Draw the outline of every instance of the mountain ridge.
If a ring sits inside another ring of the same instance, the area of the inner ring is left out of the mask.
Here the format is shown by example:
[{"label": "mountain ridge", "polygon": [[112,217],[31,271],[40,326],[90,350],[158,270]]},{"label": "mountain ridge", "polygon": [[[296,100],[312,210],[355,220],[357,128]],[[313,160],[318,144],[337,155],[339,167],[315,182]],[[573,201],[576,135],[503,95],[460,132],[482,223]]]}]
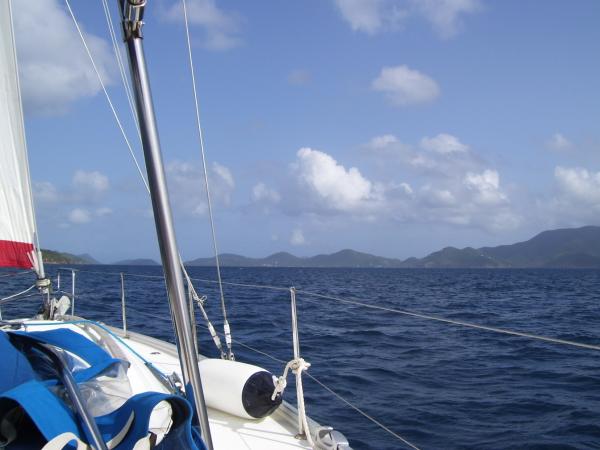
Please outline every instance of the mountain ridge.
[{"label": "mountain ridge", "polygon": [[[221,266],[242,267],[305,267],[422,268],[600,268],[600,226],[586,226],[578,228],[568,228],[544,231],[525,241],[493,247],[466,248],[446,247],[421,258],[411,257],[404,260],[383,257],[348,249],[341,250],[331,254],[321,254],[310,257],[299,257],[287,252],[278,252],[263,258],[253,258],[229,253],[219,254]],[[214,257],[211,258],[198,258],[185,262],[191,266],[214,266]]]},{"label": "mountain ridge", "polygon": [[[600,226],[585,226],[577,228],[567,228],[543,231],[528,240],[512,244],[476,248],[470,247],[458,248],[449,246],[429,254],[421,258],[411,257],[403,260],[378,256],[349,249],[345,249],[329,254],[319,254],[308,257],[300,257],[284,251],[274,253],[263,258],[254,258],[231,253],[219,254],[220,264],[225,267],[252,267],[363,268],[600,268]],[[80,255],[43,249],[44,259],[48,264],[101,264],[88,254]],[[160,263],[148,258],[139,258],[119,261],[113,265],[160,265]],[[213,256],[208,258],[197,258],[184,263],[190,266],[214,266],[215,260]]]}]

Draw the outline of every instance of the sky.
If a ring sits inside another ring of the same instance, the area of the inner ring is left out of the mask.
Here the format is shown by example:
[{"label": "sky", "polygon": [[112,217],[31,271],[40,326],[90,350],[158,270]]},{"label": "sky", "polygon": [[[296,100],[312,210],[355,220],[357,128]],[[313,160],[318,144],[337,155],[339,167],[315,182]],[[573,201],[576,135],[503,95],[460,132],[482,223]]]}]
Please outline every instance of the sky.
[{"label": "sky", "polygon": [[[475,247],[523,241],[545,229],[600,224],[600,6],[599,1],[467,0],[307,0],[300,2],[221,0],[187,0],[191,25],[191,37],[219,251],[261,257],[281,250],[304,256],[350,248],[389,257],[422,256],[446,246]],[[89,253],[102,262],[159,256],[150,201],[63,0],[37,0],[33,2],[13,1],[18,57],[39,235],[42,247],[75,253]],[[184,259],[211,255],[212,249],[181,4],[179,0],[148,0],[144,41],[179,245]],[[69,0],[137,159],[144,161],[100,1]],[[116,0],[107,1],[117,27]]]}]

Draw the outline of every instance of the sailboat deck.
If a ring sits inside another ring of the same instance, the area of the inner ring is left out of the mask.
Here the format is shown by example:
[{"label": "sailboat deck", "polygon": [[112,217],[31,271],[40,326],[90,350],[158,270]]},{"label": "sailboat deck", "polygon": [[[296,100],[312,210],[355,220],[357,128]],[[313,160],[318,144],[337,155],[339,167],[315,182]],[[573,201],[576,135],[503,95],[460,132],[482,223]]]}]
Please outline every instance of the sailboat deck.
[{"label": "sailboat deck", "polygon": [[[212,437],[215,449],[279,449],[283,450],[287,449],[310,448],[305,440],[299,440],[294,437],[297,432],[296,413],[294,408],[284,402],[278,410],[270,416],[260,420],[247,420],[210,408],[208,410]],[[164,373],[168,375],[175,372],[181,377],[181,372],[176,347],[172,344],[137,333],[128,333],[128,337],[124,337],[121,330],[110,328],[114,333],[119,335],[129,347]]]},{"label": "sailboat deck", "polygon": [[[262,450],[311,448],[306,441],[295,438],[297,431],[297,410],[284,401],[281,406],[271,416],[258,420],[245,419],[208,407],[209,419],[214,448],[223,450],[240,449],[251,449]],[[166,375],[171,375],[174,371],[181,379],[181,371],[176,346],[172,344],[138,333],[130,332],[125,336],[122,330],[111,327],[105,327],[118,339],[114,340],[125,357],[131,364],[128,370],[128,377],[134,394],[145,391],[168,392],[165,387],[146,367],[147,362]],[[88,321],[77,317],[69,317],[75,321],[48,321],[30,320],[22,322],[26,329],[33,329],[40,331],[46,329],[67,328],[84,335],[84,331],[75,323]],[[319,425],[308,418],[310,429]],[[200,359],[205,358],[199,354]]]}]

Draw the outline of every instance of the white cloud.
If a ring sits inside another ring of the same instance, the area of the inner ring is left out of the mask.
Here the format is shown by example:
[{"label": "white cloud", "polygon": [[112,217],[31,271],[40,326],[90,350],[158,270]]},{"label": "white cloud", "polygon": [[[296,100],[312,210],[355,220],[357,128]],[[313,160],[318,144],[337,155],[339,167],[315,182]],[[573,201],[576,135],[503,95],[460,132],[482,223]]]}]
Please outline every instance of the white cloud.
[{"label": "white cloud", "polygon": [[351,27],[355,31],[359,31],[371,35],[381,32],[398,30],[405,21],[412,17],[425,19],[439,36],[445,39],[452,37],[458,33],[462,25],[462,17],[468,14],[472,14],[481,10],[480,0],[346,0],[334,0],[337,7],[342,17]]},{"label": "white cloud", "polygon": [[108,177],[98,171],[91,171],[77,170],[74,174],[72,182],[74,188],[80,192],[95,194],[100,194],[107,191],[109,188],[109,182]]},{"label": "white cloud", "polygon": [[393,30],[398,28],[406,15],[406,11],[389,2],[381,0],[335,0],[335,3],[342,16],[350,25],[353,30],[364,32],[371,35],[383,30]]},{"label": "white cloud", "polygon": [[[297,154],[297,160],[293,167],[299,182],[300,191],[281,202],[281,209],[290,214],[309,214],[313,217],[323,217],[329,214],[346,215],[352,219],[387,220],[416,223],[440,223],[481,228],[494,231],[515,228],[521,223],[521,216],[513,210],[507,191],[502,187],[498,171],[484,166],[473,157],[467,146],[454,136],[442,134],[425,141],[425,148],[414,149],[390,134],[373,138],[367,146],[369,151],[379,154],[391,169],[399,162],[408,172],[392,170],[392,179],[388,181],[373,181],[367,178],[355,167],[347,169],[326,153],[308,148],[300,149]],[[410,182],[403,178],[407,175],[411,178]]]},{"label": "white cloud", "polygon": [[389,134],[373,137],[369,143],[368,142],[368,147],[375,150],[387,148],[392,144],[398,143],[398,140],[396,136]]},{"label": "white cloud", "polygon": [[421,138],[420,144],[421,148],[430,151],[441,154],[464,153],[468,151],[468,146],[460,142],[458,138],[452,135],[444,133],[442,133],[432,138],[427,137]]},{"label": "white cloud", "polygon": [[560,133],[555,133],[547,142],[547,147],[553,150],[563,151],[572,149],[573,145],[565,136]]},{"label": "white cloud", "polygon": [[454,176],[458,174],[463,174],[468,170],[478,170],[483,167],[477,156],[472,153],[467,145],[463,143],[455,136],[445,133],[441,133],[434,137],[425,137],[421,139],[417,147],[400,141],[396,136],[390,134],[374,137],[365,147],[369,154],[378,158],[387,166],[391,162],[399,163],[407,168],[421,172],[427,172],[443,177]]},{"label": "white cloud", "polygon": [[384,93],[391,103],[398,106],[405,106],[430,102],[439,96],[440,90],[436,82],[430,77],[416,70],[411,69],[405,65],[391,67],[383,67],[379,76],[372,83],[372,88],[376,91]]},{"label": "white cloud", "polygon": [[376,190],[371,182],[362,176],[359,170],[354,167],[347,169],[326,153],[308,148],[302,148],[297,153],[297,160],[295,167],[300,183],[310,192],[320,205],[327,209],[342,211],[350,211],[358,209],[376,200]]},{"label": "white cloud", "polygon": [[292,231],[292,233],[290,239],[290,244],[296,246],[300,246],[305,244],[306,243],[306,239],[305,238],[302,230],[298,228],[297,228]]},{"label": "white cloud", "polygon": [[54,203],[60,200],[60,195],[56,187],[53,183],[46,181],[39,182],[34,180],[33,185],[33,192],[36,203]]},{"label": "white cloud", "polygon": [[82,224],[87,223],[91,221],[91,213],[86,209],[80,208],[72,209],[68,215],[68,218],[71,223],[78,224]]},{"label": "white cloud", "polygon": [[458,32],[462,24],[462,16],[466,14],[471,14],[480,10],[481,6],[479,0],[411,0],[416,11],[422,15],[433,27],[436,32],[443,38],[449,38],[455,36]]},{"label": "white cloud", "polygon": [[500,173],[477,158],[472,150],[456,136],[442,133],[434,137],[422,139],[414,146],[406,144],[393,134],[385,134],[374,137],[366,146],[367,156],[376,155],[378,161],[385,165],[385,170],[378,170],[380,179],[369,178],[360,168],[344,166],[331,155],[321,151],[305,147],[298,150],[291,168],[291,177],[283,179],[276,190],[259,181],[252,190],[253,200],[290,216],[303,216],[317,223],[326,223],[335,217],[361,221],[405,222],[419,224],[448,224],[459,227],[477,228],[495,232],[517,228],[522,222],[521,210],[510,201],[514,187],[502,185]]},{"label": "white cloud", "polygon": [[[204,174],[200,167],[190,163],[176,160],[171,162],[166,165],[166,172],[174,205],[183,212],[190,215],[202,215],[207,212],[206,193],[204,183]],[[235,180],[230,170],[226,167],[217,163],[213,163],[209,175],[210,190],[212,200],[216,203],[220,203],[227,206],[231,201],[231,195],[235,187]]]},{"label": "white cloud", "polygon": [[[212,50],[226,50],[237,46],[241,44],[239,24],[239,17],[235,14],[229,13],[224,11],[219,8],[214,0],[187,0],[187,11],[190,24],[202,27],[204,34],[204,38],[202,44],[205,48]],[[176,1],[164,14],[169,21],[176,22],[182,22],[184,19],[182,5],[180,1]]]},{"label": "white cloud", "polygon": [[[18,53],[20,76],[23,99],[27,112],[37,114],[58,114],[66,112],[71,104],[79,99],[96,95],[100,90],[99,82],[72,21],[57,0],[38,0],[34,1],[13,1],[15,30]],[[112,75],[115,69],[112,51],[106,41],[95,35],[85,32],[87,42],[103,79],[108,85],[112,80]]]},{"label": "white cloud", "polygon": [[464,184],[474,195],[473,200],[479,204],[492,206],[507,202],[507,197],[500,189],[500,178],[497,171],[488,169],[480,173],[476,173],[468,172],[464,178]]},{"label": "white cloud", "polygon": [[[110,184],[108,178],[98,171],[91,171],[77,170],[74,174],[70,185],[57,188],[53,183],[46,181],[33,181],[33,190],[37,208],[39,213],[55,222],[64,220],[66,216],[68,223],[81,224],[91,222],[94,217],[105,217],[112,214],[112,209],[108,207],[99,205],[106,195],[110,188]],[[62,222],[62,227],[69,226],[67,222]]]},{"label": "white cloud", "polygon": [[232,174],[230,170],[226,167],[214,161],[212,169],[215,175],[223,181],[227,188],[232,189],[235,187],[235,182]]},{"label": "white cloud", "polygon": [[558,165],[555,169],[555,177],[558,183],[562,195],[567,197],[572,200],[583,204],[593,206],[597,209],[600,209],[600,172],[591,172],[583,168],[565,168]]},{"label": "white cloud", "polygon": [[260,182],[253,186],[252,193],[252,199],[256,202],[277,203],[282,199],[279,193],[262,182]]},{"label": "white cloud", "polygon": [[537,214],[545,223],[549,223],[553,226],[579,226],[597,223],[600,216],[600,171],[595,172],[579,167],[568,167],[556,166],[554,172],[554,176],[556,184],[556,190],[552,196],[543,197],[537,200]]}]

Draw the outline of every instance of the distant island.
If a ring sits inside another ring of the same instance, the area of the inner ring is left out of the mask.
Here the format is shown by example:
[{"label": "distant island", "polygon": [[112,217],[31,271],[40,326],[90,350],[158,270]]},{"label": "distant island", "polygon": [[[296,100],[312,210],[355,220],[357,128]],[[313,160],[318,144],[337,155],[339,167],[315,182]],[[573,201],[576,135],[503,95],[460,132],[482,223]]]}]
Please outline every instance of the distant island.
[{"label": "distant island", "polygon": [[65,252],[60,252],[46,249],[42,249],[42,254],[44,262],[50,264],[74,264],[78,265],[85,264],[101,264],[88,254],[83,254],[77,255]]},{"label": "distant island", "polygon": [[[298,257],[286,252],[281,252],[262,258],[251,258],[234,254],[220,254],[219,258],[222,266],[249,267],[321,267],[392,268],[600,268],[600,226],[586,226],[581,228],[561,229],[545,231],[527,241],[494,247],[484,247],[476,249],[471,247],[460,249],[453,247],[447,247],[421,258],[412,257],[405,260],[381,257],[348,249],[331,254],[323,254],[311,257]],[[185,263],[191,266],[214,266],[214,258],[197,258]]]},{"label": "distant island", "polygon": [[[447,247],[421,258],[412,257],[404,260],[383,257],[348,249],[330,254],[321,254],[310,257],[299,257],[286,252],[279,252],[263,258],[252,258],[240,255],[227,253],[218,255],[221,265],[225,267],[271,267],[342,268],[600,268],[600,226],[586,226],[579,228],[560,229],[545,231],[526,241],[508,245],[476,248],[468,247],[460,249],[453,247]],[[78,255],[48,250],[43,250],[45,263],[54,264],[101,264],[88,254]],[[130,259],[117,262],[113,265],[160,265],[152,259]],[[196,258],[184,264],[190,266],[214,266],[215,258]]]}]

